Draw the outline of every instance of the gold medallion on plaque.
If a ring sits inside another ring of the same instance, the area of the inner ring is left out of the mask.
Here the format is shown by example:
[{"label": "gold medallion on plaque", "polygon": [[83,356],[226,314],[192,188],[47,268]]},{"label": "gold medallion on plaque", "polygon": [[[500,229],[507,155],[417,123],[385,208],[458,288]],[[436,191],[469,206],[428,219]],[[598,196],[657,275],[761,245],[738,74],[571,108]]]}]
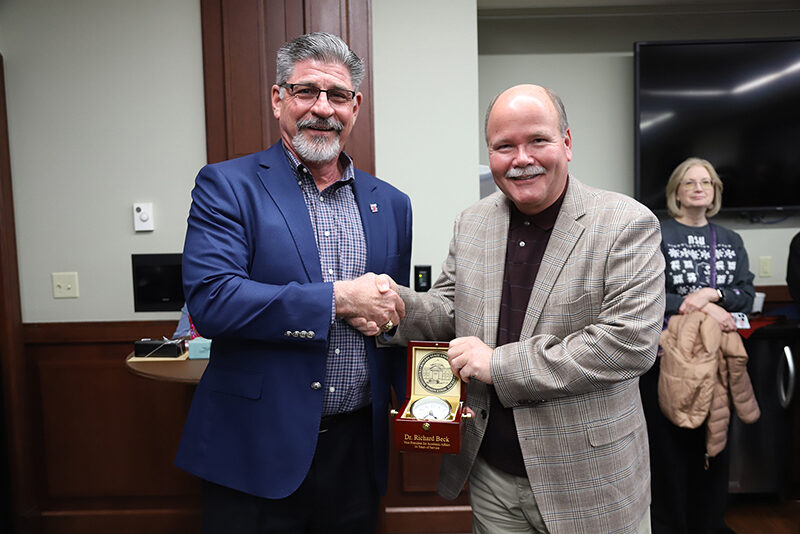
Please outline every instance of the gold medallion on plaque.
[{"label": "gold medallion on plaque", "polygon": [[461,380],[452,373],[446,351],[449,346],[449,342],[427,342],[413,341],[408,344],[408,363],[407,392],[409,396],[400,411],[396,413],[394,426],[395,444],[398,449],[423,452],[456,453],[460,450],[463,388]]},{"label": "gold medallion on plaque", "polygon": [[419,362],[417,368],[417,376],[423,388],[427,391],[433,394],[441,394],[452,390],[458,380],[451,370],[447,354],[443,352],[429,352],[422,357]]}]

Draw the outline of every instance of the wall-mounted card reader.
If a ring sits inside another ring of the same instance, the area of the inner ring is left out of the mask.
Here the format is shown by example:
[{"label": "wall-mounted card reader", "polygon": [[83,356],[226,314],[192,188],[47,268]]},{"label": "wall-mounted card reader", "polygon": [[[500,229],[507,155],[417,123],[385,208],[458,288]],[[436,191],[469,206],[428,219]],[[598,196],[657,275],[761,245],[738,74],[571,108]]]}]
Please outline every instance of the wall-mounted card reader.
[{"label": "wall-mounted card reader", "polygon": [[425,265],[419,266],[419,265],[414,267],[414,289],[418,292],[425,292],[429,290],[431,286],[431,265]]}]

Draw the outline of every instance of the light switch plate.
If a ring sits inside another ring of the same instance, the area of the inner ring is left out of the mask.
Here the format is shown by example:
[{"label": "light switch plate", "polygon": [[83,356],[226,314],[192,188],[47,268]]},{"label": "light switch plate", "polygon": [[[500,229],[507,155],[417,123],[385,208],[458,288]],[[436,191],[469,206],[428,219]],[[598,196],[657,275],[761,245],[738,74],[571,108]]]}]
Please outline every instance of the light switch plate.
[{"label": "light switch plate", "polygon": [[79,298],[78,277],[78,272],[55,272],[51,273],[53,293],[53,298]]},{"label": "light switch plate", "polygon": [[153,203],[149,202],[143,203],[133,203],[133,212],[134,228],[136,232],[154,231]]},{"label": "light switch plate", "polygon": [[767,278],[772,276],[772,256],[759,256],[759,276]]}]

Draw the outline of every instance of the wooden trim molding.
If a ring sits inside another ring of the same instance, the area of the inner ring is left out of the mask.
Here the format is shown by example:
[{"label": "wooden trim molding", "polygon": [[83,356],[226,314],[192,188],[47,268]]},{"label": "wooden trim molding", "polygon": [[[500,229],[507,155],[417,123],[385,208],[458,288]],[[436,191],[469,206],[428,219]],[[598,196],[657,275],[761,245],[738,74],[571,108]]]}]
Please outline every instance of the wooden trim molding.
[{"label": "wooden trim molding", "polygon": [[[8,451],[8,468],[12,498],[3,501],[11,503],[11,523],[15,532],[22,532],[27,522],[24,518],[37,517],[36,483],[30,475],[35,467],[30,445],[31,441],[31,422],[28,417],[29,404],[28,385],[21,329],[22,323],[11,173],[3,58],[0,54],[0,362],[2,366],[2,392]],[[5,437],[0,428],[0,440]],[[0,528],[10,526],[1,523]]]},{"label": "wooden trim molding", "polygon": [[222,14],[221,0],[201,0],[201,23],[203,54],[206,131],[207,163],[215,163],[227,159],[227,125],[225,115],[225,101]]},{"label": "wooden trim molding", "polygon": [[164,336],[169,338],[174,332],[177,322],[173,320],[169,321],[149,320],[151,321],[97,322],[43,323],[27,323],[22,326],[24,343],[28,345],[49,344],[78,344],[131,343],[143,337],[158,338]]},{"label": "wooden trim molding", "polygon": [[793,299],[790,294],[787,285],[766,285],[762,286],[756,286],[756,291],[766,293],[765,302],[780,305],[791,303]]}]

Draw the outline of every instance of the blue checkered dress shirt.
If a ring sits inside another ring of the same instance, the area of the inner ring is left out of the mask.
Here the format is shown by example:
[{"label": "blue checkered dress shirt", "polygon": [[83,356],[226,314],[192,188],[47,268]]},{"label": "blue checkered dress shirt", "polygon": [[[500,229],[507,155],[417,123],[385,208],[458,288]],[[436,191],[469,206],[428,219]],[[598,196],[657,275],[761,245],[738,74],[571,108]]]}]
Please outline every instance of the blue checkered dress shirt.
[{"label": "blue checkered dress shirt", "polygon": [[[309,170],[284,145],[284,150],[294,171],[308,210],[315,236],[324,282],[353,279],[366,273],[367,249],[362,223],[355,199],[352,184],[355,178],[352,160],[343,151],[338,160],[344,170],[340,179],[323,191],[319,191]],[[367,358],[363,336],[344,321],[335,319],[335,304],[332,312],[324,395],[323,400],[323,416],[351,411],[361,408],[370,402],[369,375]]]}]

